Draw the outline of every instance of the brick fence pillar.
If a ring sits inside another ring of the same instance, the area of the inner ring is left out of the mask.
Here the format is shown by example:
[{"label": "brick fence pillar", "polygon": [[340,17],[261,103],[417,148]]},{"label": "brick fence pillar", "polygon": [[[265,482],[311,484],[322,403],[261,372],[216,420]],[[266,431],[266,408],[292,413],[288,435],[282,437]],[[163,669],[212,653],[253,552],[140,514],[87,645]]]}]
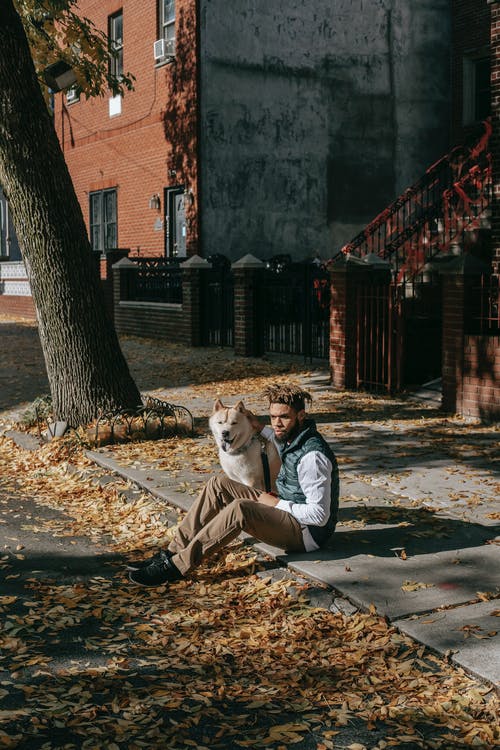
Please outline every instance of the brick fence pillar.
[{"label": "brick fence pillar", "polygon": [[235,354],[243,356],[261,356],[264,352],[264,339],[262,327],[262,317],[260,313],[258,292],[262,282],[262,275],[264,267],[264,263],[252,255],[248,254],[232,264],[234,279],[234,346]]},{"label": "brick fence pillar", "polygon": [[331,287],[329,362],[330,367],[331,383],[334,388],[342,390],[354,387],[355,379],[355,374],[352,370],[351,364],[352,358],[349,353],[349,349],[356,326],[352,327],[352,315],[353,309],[347,262],[343,254],[331,267],[330,271]]},{"label": "brick fence pillar", "polygon": [[206,270],[211,268],[211,264],[206,260],[197,255],[193,255],[186,261],[180,264],[183,272],[182,285],[182,307],[184,322],[187,332],[187,343],[191,346],[201,346],[203,342],[202,339],[202,329],[201,325],[202,319],[203,274]]},{"label": "brick fence pillar", "polygon": [[112,319],[114,322],[117,332],[121,332],[120,301],[125,300],[134,299],[138,267],[134,262],[128,259],[128,257],[124,257],[112,266],[112,275],[113,312]]},{"label": "brick fence pillar", "polygon": [[442,304],[442,407],[446,412],[463,414],[464,345],[464,340],[467,322],[472,319],[473,311],[472,307],[474,300],[472,290],[479,285],[481,276],[491,270],[483,262],[471,255],[462,255],[444,266],[441,272],[443,279],[442,292],[443,296]]},{"label": "brick fence pillar", "polygon": [[492,156],[492,173],[493,189],[491,223],[492,257],[493,274],[500,275],[500,0],[487,0],[491,11],[490,43],[491,47],[491,73],[490,77],[491,89],[491,106],[492,132],[490,144]]},{"label": "brick fence pillar", "polygon": [[126,257],[124,257],[112,266],[113,276],[113,296],[115,312],[121,300],[135,299],[135,287],[138,267],[135,263]]},{"label": "brick fence pillar", "polygon": [[106,310],[112,321],[114,318],[114,274],[113,269],[116,263],[128,256],[129,249],[116,249],[112,250],[108,250],[104,256],[98,256],[97,262],[99,266],[100,283],[104,294]]}]

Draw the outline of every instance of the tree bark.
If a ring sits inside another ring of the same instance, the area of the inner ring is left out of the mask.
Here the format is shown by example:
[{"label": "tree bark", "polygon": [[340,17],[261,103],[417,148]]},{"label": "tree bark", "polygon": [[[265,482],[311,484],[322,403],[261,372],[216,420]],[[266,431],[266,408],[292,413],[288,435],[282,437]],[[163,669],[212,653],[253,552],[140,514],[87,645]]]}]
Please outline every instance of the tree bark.
[{"label": "tree bark", "polygon": [[56,418],[75,426],[90,422],[100,409],[132,408],[140,405],[140,396],[121,351],[116,332],[106,313],[103,296],[83,217],[54,127],[38,82],[23,26],[11,0],[0,0],[0,181],[9,202],[36,308],[40,335]]}]

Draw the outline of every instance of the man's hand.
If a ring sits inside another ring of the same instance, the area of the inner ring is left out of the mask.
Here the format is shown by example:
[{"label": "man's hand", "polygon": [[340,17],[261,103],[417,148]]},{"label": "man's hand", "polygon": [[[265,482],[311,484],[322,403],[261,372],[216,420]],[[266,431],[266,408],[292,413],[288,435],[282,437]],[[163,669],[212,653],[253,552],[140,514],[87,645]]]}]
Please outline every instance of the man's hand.
[{"label": "man's hand", "polygon": [[251,425],[255,432],[260,434],[264,426],[259,420],[254,413],[245,408],[243,413],[249,418]]},{"label": "man's hand", "polygon": [[258,502],[272,507],[276,506],[279,502],[279,498],[272,494],[266,492],[262,492],[258,497]]}]

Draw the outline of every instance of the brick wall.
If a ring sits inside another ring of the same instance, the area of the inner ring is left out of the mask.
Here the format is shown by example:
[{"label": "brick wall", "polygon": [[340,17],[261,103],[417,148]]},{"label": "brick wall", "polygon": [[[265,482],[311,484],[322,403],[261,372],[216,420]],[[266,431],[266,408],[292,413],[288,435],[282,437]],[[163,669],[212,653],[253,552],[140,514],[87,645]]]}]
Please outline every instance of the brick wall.
[{"label": "brick wall", "polygon": [[125,258],[113,267],[113,288],[114,322],[116,330],[120,334],[142,337],[163,339],[192,346],[200,345],[200,304],[201,270],[197,268],[184,269],[182,283],[183,291],[181,304],[128,301],[128,293],[130,281],[129,275],[136,273],[133,262]]},{"label": "brick wall", "polygon": [[36,314],[32,299],[30,296],[22,296],[0,295],[0,314],[4,314],[25,317],[31,319],[36,319]]},{"label": "brick wall", "polygon": [[329,360],[332,386],[337,389],[343,389],[350,387],[346,373],[348,367],[346,353],[347,344],[346,327],[348,309],[347,300],[347,274],[345,270],[332,271],[331,291],[330,328],[330,351]]},{"label": "brick wall", "polygon": [[488,335],[466,334],[467,327],[474,318],[473,312],[477,313],[477,301],[473,291],[479,284],[479,275],[445,273],[443,280],[443,397],[442,406],[447,411],[484,420],[498,420],[500,416],[500,337],[496,335]]},{"label": "brick wall", "polygon": [[[89,192],[110,188],[117,188],[118,246],[138,250],[145,256],[163,255],[164,251],[164,233],[159,224],[164,218],[163,201],[165,188],[181,185],[192,193],[193,201],[187,207],[188,232],[187,239],[188,256],[197,252],[198,241],[197,114],[197,21],[195,0],[176,0],[176,29],[178,54],[174,62],[157,66],[153,56],[153,43],[158,37],[156,0],[81,0],[77,8],[81,14],[90,17],[99,28],[107,30],[108,16],[122,8],[123,15],[124,70],[136,76],[135,91],[124,94],[121,114],[110,117],[108,96],[67,104],[65,94],[56,95],[55,124],[87,226],[89,222]],[[160,195],[162,206],[159,211],[149,207],[149,198],[156,194]]]},{"label": "brick wall", "polygon": [[154,303],[143,303],[122,301],[115,308],[115,327],[118,333],[122,334],[155,339],[163,339],[174,342],[190,344],[188,321],[181,305]]},{"label": "brick wall", "polygon": [[467,335],[464,340],[463,380],[462,389],[462,415],[487,420],[500,420],[500,336],[477,336]]},{"label": "brick wall", "polygon": [[488,48],[490,41],[490,8],[487,0],[452,0],[452,112],[451,135],[452,144],[461,143],[470,131],[469,127],[464,127],[463,122],[463,58],[467,55],[471,55]]},{"label": "brick wall", "polygon": [[461,413],[462,405],[462,382],[464,346],[464,277],[459,275],[445,275],[443,281],[443,311],[442,328],[443,332],[442,343],[443,360],[442,365],[442,406],[446,411],[454,413]]}]

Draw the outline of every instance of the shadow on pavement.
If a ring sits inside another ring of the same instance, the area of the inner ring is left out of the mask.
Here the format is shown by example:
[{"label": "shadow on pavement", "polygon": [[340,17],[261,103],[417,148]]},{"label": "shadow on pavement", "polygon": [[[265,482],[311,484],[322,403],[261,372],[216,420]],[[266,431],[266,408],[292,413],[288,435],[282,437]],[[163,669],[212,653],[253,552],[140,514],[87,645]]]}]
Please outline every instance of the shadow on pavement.
[{"label": "shadow on pavement", "polygon": [[[403,547],[408,556],[435,554],[444,551],[480,547],[494,540],[500,532],[500,526],[488,527],[443,517],[423,508],[390,507],[383,505],[372,505],[363,507],[341,507],[339,514],[339,523],[335,532],[327,547],[330,559],[342,559],[361,554],[370,554],[376,557],[395,557]],[[351,525],[351,530],[345,527]],[[356,528],[358,524],[363,528]]]}]

